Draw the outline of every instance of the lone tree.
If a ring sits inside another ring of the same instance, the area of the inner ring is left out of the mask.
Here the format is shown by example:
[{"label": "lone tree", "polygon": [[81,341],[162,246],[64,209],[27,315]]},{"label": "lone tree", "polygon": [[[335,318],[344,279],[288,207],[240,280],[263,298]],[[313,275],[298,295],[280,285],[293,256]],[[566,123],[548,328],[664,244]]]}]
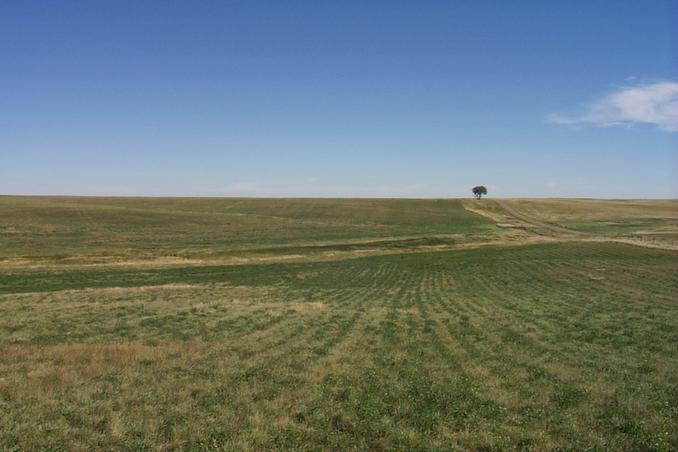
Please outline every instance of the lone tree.
[{"label": "lone tree", "polygon": [[482,195],[487,195],[487,188],[484,186],[475,186],[477,187],[473,187],[472,191],[476,199],[481,199]]}]

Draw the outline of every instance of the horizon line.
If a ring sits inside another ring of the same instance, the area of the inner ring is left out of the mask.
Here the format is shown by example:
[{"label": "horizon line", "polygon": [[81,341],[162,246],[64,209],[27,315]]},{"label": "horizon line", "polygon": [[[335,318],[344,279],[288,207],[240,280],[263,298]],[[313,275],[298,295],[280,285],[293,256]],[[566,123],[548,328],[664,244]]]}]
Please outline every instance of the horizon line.
[{"label": "horizon line", "polygon": [[[305,199],[318,199],[339,200],[343,199],[388,200],[446,200],[462,199],[476,200],[474,196],[423,196],[419,197],[399,196],[328,196],[318,195],[314,196],[302,195],[189,195],[165,194],[161,195],[153,194],[10,194],[0,193],[0,197],[28,197],[79,198],[149,198],[190,199]],[[611,201],[618,200],[655,200],[678,201],[678,197],[593,197],[571,196],[486,196],[482,199],[533,199],[556,200],[607,200]]]}]

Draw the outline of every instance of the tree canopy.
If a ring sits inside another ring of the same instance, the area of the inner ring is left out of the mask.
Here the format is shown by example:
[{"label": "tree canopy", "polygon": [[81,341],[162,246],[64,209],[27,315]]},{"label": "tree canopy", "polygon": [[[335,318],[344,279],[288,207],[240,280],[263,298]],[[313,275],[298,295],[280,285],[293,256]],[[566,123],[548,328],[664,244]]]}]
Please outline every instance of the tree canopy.
[{"label": "tree canopy", "polygon": [[477,199],[481,199],[482,195],[487,195],[487,188],[484,186],[477,186],[473,187],[472,191],[474,195]]}]

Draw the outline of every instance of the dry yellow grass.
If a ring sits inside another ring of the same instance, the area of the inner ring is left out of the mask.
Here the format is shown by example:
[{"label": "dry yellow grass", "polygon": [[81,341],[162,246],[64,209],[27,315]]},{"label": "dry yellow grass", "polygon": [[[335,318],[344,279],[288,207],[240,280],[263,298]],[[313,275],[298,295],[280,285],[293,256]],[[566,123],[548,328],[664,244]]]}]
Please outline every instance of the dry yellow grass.
[{"label": "dry yellow grass", "polygon": [[568,222],[604,221],[614,219],[645,218],[662,218],[678,220],[678,200],[603,200],[581,199],[510,199],[504,201],[527,215],[545,221],[557,223]]}]

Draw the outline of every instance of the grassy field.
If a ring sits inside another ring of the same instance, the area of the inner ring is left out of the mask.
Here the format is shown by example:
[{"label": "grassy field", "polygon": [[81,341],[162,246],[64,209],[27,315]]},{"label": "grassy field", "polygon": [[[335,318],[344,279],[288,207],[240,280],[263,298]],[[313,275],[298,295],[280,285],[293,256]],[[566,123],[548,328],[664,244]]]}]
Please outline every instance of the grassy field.
[{"label": "grassy field", "polygon": [[674,200],[510,200],[506,202],[529,216],[544,221],[580,231],[622,237],[633,237],[643,240],[655,242],[678,244],[678,203]]},{"label": "grassy field", "polygon": [[197,198],[135,198],[1,197],[0,202],[0,258],[8,259],[20,257],[45,258],[60,263],[87,263],[166,258],[187,259],[210,259],[240,255],[249,250],[260,251],[281,248],[383,239],[443,235],[473,235],[497,232],[496,226],[486,218],[465,210],[459,200],[277,199]]},{"label": "grassy field", "polygon": [[462,450],[677,450],[678,442],[678,254],[667,241],[647,247],[618,242],[618,233],[575,227],[574,223],[628,221],[645,218],[675,222],[674,202],[665,210],[635,202],[628,212],[592,217],[601,207],[582,205],[580,214],[559,205],[562,201],[509,200],[512,213],[493,201],[425,200],[301,200],[0,197],[0,449],[239,450],[285,449]]}]

